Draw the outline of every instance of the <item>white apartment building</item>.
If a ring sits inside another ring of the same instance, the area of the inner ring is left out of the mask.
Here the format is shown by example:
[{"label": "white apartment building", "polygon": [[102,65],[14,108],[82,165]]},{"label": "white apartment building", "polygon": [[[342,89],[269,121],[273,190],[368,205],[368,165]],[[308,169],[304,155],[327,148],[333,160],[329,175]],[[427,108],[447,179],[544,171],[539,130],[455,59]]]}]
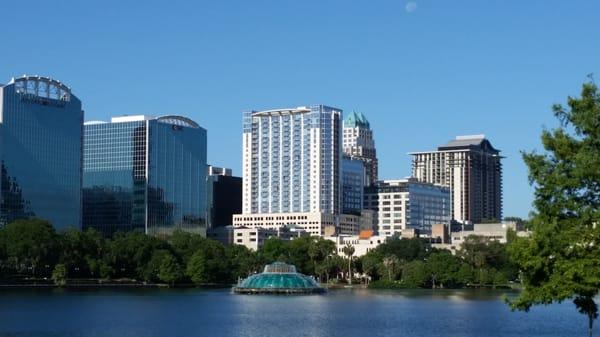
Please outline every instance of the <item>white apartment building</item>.
[{"label": "white apartment building", "polygon": [[244,112],[243,129],[243,214],[301,213],[316,213],[339,214],[341,210],[341,164],[342,152],[341,120],[342,110],[322,105],[304,107]]},{"label": "white apartment building", "polygon": [[376,211],[376,221],[378,234],[384,236],[401,235],[403,230],[409,229],[418,231],[422,235],[427,236],[431,231],[432,225],[440,223],[449,224],[450,220],[450,193],[447,187],[420,182],[413,178],[409,179],[380,181],[377,185],[366,188],[365,195],[364,208]]}]

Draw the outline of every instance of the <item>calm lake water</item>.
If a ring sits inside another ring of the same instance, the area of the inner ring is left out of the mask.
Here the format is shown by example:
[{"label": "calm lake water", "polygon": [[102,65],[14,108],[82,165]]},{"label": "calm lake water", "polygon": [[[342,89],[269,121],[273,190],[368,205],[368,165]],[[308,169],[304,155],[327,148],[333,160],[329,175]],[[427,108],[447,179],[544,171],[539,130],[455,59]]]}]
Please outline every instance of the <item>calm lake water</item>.
[{"label": "calm lake water", "polygon": [[439,336],[472,337],[491,336],[586,336],[587,319],[577,312],[571,303],[534,308],[530,313],[512,313],[504,303],[502,292],[465,290],[457,291],[400,291],[334,290],[325,295],[301,296],[268,296],[234,295],[227,290],[186,290],[136,289],[132,290],[86,290],[82,291],[44,290],[0,290],[0,336],[94,337],[98,336],[125,337],[255,336],[259,337],[304,336],[342,337],[399,336],[422,337]]}]

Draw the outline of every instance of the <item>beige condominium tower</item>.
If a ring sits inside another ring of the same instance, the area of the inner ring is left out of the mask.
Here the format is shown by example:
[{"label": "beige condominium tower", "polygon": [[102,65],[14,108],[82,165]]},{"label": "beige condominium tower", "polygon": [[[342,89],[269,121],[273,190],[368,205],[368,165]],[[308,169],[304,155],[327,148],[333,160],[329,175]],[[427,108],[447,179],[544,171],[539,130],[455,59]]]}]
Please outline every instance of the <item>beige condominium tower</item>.
[{"label": "beige condominium tower", "polygon": [[452,217],[455,221],[477,223],[502,220],[502,171],[500,151],[494,148],[484,135],[474,135],[472,136],[459,136],[444,145],[438,147],[437,151],[415,152],[409,153],[413,156],[412,167],[412,176],[421,181],[450,187]]}]

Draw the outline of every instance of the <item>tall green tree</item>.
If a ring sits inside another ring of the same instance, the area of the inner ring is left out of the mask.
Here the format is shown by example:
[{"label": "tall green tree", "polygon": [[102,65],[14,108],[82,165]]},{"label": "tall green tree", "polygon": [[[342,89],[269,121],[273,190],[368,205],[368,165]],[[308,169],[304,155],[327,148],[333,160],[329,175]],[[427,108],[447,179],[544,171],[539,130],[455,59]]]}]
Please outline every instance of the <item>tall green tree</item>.
[{"label": "tall green tree", "polygon": [[323,280],[323,275],[326,275],[327,282],[329,278],[329,275],[327,265],[327,260],[331,258],[336,252],[336,246],[334,242],[330,240],[325,239],[321,237],[315,238],[313,237],[310,245],[308,253],[313,265],[314,272],[315,276],[319,276],[319,280]]},{"label": "tall green tree", "polygon": [[385,257],[384,257],[382,262],[381,264],[384,268],[387,275],[390,282],[395,279],[398,273],[400,266],[401,262],[400,261],[396,255],[389,255]]},{"label": "tall green tree", "polygon": [[8,256],[6,250],[6,248],[5,231],[3,227],[0,227],[0,279],[4,278],[8,273],[8,260],[7,262]]},{"label": "tall green tree", "polygon": [[225,246],[225,252],[230,265],[231,280],[236,280],[247,277],[251,274],[260,271],[263,266],[258,257],[257,253],[242,245],[231,245]]},{"label": "tall green tree", "polygon": [[355,250],[354,246],[349,243],[347,243],[342,249],[342,251],[346,256],[348,260],[348,284],[351,285],[352,283],[352,259],[355,252]]},{"label": "tall green tree", "polygon": [[186,267],[186,274],[195,284],[199,285],[213,283],[218,283],[231,282],[230,275],[230,266],[223,245],[217,241],[211,240],[204,240],[202,244],[196,252],[191,257]]},{"label": "tall green tree", "polygon": [[177,256],[181,257],[183,265],[186,265],[194,253],[201,248],[204,243],[207,239],[198,234],[186,232],[181,230],[176,230],[168,240],[171,245]]},{"label": "tall green tree", "polygon": [[461,266],[461,261],[450,252],[443,249],[442,251],[434,252],[429,256],[426,263],[429,273],[432,285],[432,288],[454,287],[462,282],[456,278],[459,270]]},{"label": "tall green tree", "polygon": [[28,219],[17,220],[7,225],[4,230],[6,252],[9,262],[17,272],[31,272],[32,275],[39,276],[50,276],[52,269],[58,258],[59,246],[57,234],[51,224],[47,221],[34,218]]},{"label": "tall green tree", "polygon": [[284,241],[276,237],[272,237],[265,241],[262,248],[259,253],[261,260],[265,263],[271,263],[277,261],[285,262],[289,262],[289,250],[287,246],[288,242],[284,242]]},{"label": "tall green tree", "polygon": [[308,236],[304,236],[287,242],[288,252],[291,264],[295,265],[299,272],[306,274],[315,274],[314,268],[314,264],[311,260],[310,253],[310,248],[313,244],[315,238]]},{"label": "tall green tree", "polygon": [[99,263],[102,259],[105,248],[105,241],[100,233],[92,229],[88,229],[84,231],[76,229],[69,229],[59,235],[60,247],[60,263],[64,264],[70,277],[93,277],[99,275]]},{"label": "tall green tree", "polygon": [[155,251],[162,249],[167,250],[171,248],[167,242],[161,239],[147,235],[140,231],[134,231],[125,233],[117,232],[107,246],[107,251],[104,257],[113,274],[109,276],[117,277],[138,278],[144,279],[144,272]]},{"label": "tall green tree", "polygon": [[179,280],[183,277],[183,272],[181,266],[175,257],[171,254],[168,254],[163,257],[159,266],[159,271],[158,276],[160,280],[172,286]]},{"label": "tall green tree", "polygon": [[57,264],[54,268],[51,278],[56,285],[61,287],[66,285],[67,281],[67,269],[65,265],[63,264]]},{"label": "tall green tree", "polygon": [[529,170],[529,178],[535,189],[534,211],[530,225],[533,232],[531,238],[519,238],[510,246],[510,254],[520,267],[524,290],[519,297],[510,303],[513,309],[528,310],[532,305],[552,303],[572,299],[577,309],[588,318],[589,335],[592,335],[594,321],[598,316],[598,308],[594,299],[600,291],[600,95],[596,85],[591,82],[583,85],[580,97],[569,97],[567,107],[556,105],[552,108],[561,125],[553,130],[544,130],[541,137],[545,153],[524,153],[523,158]]},{"label": "tall green tree", "polygon": [[415,260],[405,264],[403,267],[402,276],[402,286],[409,288],[418,288],[427,286],[429,279],[427,268],[425,262],[419,260]]}]

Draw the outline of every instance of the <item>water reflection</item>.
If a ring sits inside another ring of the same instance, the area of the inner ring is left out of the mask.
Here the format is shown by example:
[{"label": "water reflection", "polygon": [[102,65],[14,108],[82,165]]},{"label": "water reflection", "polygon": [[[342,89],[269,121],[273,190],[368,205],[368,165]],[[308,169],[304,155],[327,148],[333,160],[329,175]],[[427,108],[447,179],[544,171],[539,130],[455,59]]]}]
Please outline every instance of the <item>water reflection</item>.
[{"label": "water reflection", "polygon": [[148,337],[233,336],[303,336],[330,337],[401,336],[419,337],[456,336],[465,337],[568,336],[585,334],[585,319],[568,303],[533,309],[529,314],[511,312],[502,299],[504,294],[512,294],[504,291],[479,291],[467,290],[453,291],[409,290],[403,291],[334,290],[325,295],[299,296],[274,296],[234,295],[228,290],[167,289],[153,290],[57,291],[48,290],[28,291],[0,291],[0,336],[79,336],[83,337],[114,336]]}]

